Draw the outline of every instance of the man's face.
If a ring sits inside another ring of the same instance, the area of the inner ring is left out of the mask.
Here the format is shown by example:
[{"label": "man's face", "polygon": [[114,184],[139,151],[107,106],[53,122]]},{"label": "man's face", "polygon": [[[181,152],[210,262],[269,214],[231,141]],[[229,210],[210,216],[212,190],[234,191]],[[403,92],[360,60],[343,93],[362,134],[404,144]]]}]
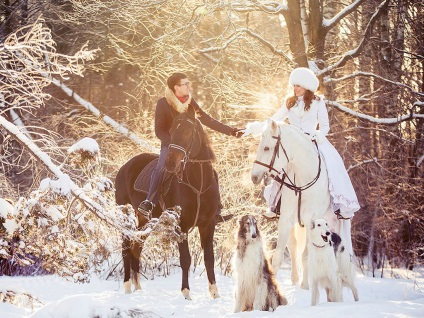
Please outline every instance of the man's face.
[{"label": "man's face", "polygon": [[180,80],[180,84],[174,86],[176,96],[181,97],[188,96],[190,91],[190,82],[187,78]]}]

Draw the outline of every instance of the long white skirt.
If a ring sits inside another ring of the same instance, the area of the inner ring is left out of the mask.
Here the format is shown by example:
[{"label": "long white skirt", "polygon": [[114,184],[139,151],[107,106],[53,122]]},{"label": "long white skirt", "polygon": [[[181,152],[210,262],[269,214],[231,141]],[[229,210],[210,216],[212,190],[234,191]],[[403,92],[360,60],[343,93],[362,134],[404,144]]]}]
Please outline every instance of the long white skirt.
[{"label": "long white skirt", "polygon": [[333,211],[340,209],[342,216],[349,218],[353,217],[354,213],[360,209],[360,206],[354,189],[342,159],[335,147],[325,138],[322,142],[318,144],[319,151],[326,164],[329,182],[329,189],[331,197],[331,202]]}]

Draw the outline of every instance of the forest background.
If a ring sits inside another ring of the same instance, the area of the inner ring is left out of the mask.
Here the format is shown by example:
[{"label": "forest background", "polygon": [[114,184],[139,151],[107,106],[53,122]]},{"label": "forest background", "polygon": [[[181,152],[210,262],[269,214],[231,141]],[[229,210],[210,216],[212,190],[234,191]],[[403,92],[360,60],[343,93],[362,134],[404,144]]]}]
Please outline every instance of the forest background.
[{"label": "forest background", "polygon": [[[32,274],[50,272],[84,281],[92,271],[115,275],[120,273],[120,234],[137,236],[130,210],[114,205],[112,184],[119,167],[133,156],[145,151],[155,151],[160,144],[154,134],[153,120],[156,101],[163,96],[166,79],[172,72],[183,71],[189,75],[194,96],[203,109],[216,118],[234,127],[243,128],[249,122],[265,119],[276,111],[288,92],[288,74],[297,66],[310,67],[320,79],[320,91],[326,97],[331,127],[329,139],[342,155],[362,207],[353,220],[353,243],[359,265],[377,275],[380,268],[422,266],[424,239],[423,201],[424,41],[424,16],[422,0],[291,0],[283,1],[167,0],[101,1],[79,0],[1,0],[0,5],[0,199],[7,199],[11,208],[0,211],[0,270],[1,274]],[[217,158],[215,165],[219,175],[224,213],[245,214],[261,214],[265,208],[260,188],[252,185],[250,175],[258,140],[250,137],[235,140],[208,130]],[[160,249],[153,239],[143,254],[143,274],[166,274],[173,265],[174,247]],[[234,239],[235,219],[217,228],[215,253],[221,270],[229,273]],[[91,152],[83,147],[69,152],[70,147],[86,136],[95,140],[99,147]],[[263,222],[261,226],[272,244],[275,240],[276,224]],[[191,242],[195,266],[202,260],[198,240]],[[56,179],[62,185],[66,176],[70,189],[54,187]]]}]

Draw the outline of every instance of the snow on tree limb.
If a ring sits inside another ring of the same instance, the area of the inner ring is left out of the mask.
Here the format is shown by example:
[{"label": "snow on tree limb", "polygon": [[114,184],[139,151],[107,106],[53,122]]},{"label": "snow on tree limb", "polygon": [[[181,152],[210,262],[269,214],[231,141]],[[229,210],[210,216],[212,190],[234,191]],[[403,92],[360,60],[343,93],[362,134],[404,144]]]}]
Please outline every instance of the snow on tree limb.
[{"label": "snow on tree limb", "polygon": [[[49,156],[44,152],[33,142],[27,138],[23,132],[16,126],[8,121],[2,116],[0,116],[0,125],[6,129],[12,136],[54,175],[59,179],[63,178],[65,175],[58,166],[54,164]],[[89,210],[100,219],[111,225],[128,237],[135,237],[134,232],[129,230],[117,223],[113,223],[113,220],[107,217],[107,212],[104,207],[99,204],[86,195],[83,189],[77,186],[73,181],[69,179],[70,180],[69,185],[71,193],[75,197]]]},{"label": "snow on tree limb", "polygon": [[353,3],[347,6],[331,19],[325,19],[324,17],[323,23],[326,28],[329,29],[333,28],[336,24],[346,16],[357,9],[365,0],[355,0]]},{"label": "snow on tree limb", "polygon": [[362,49],[367,41],[370,34],[373,26],[384,10],[389,4],[390,0],[384,0],[378,7],[370,19],[368,23],[363,36],[360,42],[357,47],[353,49],[346,52],[339,60],[325,68],[319,71],[316,75],[318,76],[326,74],[329,72],[334,70],[343,66],[351,59],[359,56],[362,51]]},{"label": "snow on tree limb", "polygon": [[39,19],[36,23],[24,27],[9,35],[4,42],[0,44],[0,78],[2,78],[2,85],[0,85],[0,109],[18,108],[22,110],[30,111],[43,105],[45,100],[51,96],[43,92],[43,88],[50,84],[50,78],[45,76],[40,76],[40,72],[45,72],[51,75],[57,75],[63,78],[67,78],[69,74],[74,74],[82,76],[84,68],[82,62],[93,59],[96,50],[86,50],[87,44],[72,56],[60,54],[56,52],[56,44],[52,38],[50,29],[43,24],[43,20]]},{"label": "snow on tree limb", "polygon": [[113,128],[113,129],[127,137],[133,141],[141,147],[150,151],[158,153],[160,151],[152,146],[147,142],[143,140],[136,135],[127,128],[117,122],[110,117],[101,113],[93,104],[85,100],[71,89],[64,84],[60,81],[56,79],[52,78],[51,80],[53,84],[62,89],[67,95],[71,97],[82,106],[93,114],[97,117],[102,119],[105,123]]},{"label": "snow on tree limb", "polygon": [[360,76],[367,76],[377,78],[388,83],[403,87],[407,89],[413,93],[422,96],[424,96],[424,92],[420,92],[413,89],[412,87],[400,82],[396,82],[383,77],[375,74],[373,73],[358,71],[342,77],[338,78],[331,78],[325,77],[323,82],[325,83],[336,82],[342,81],[353,77]]},{"label": "snow on tree limb", "polygon": [[349,108],[344,106],[337,102],[333,101],[326,101],[327,104],[335,107],[342,111],[347,113],[351,115],[374,123],[381,124],[397,124],[403,121],[409,120],[415,118],[424,118],[424,114],[413,114],[415,113],[407,114],[403,115],[396,118],[378,118],[355,111]]}]

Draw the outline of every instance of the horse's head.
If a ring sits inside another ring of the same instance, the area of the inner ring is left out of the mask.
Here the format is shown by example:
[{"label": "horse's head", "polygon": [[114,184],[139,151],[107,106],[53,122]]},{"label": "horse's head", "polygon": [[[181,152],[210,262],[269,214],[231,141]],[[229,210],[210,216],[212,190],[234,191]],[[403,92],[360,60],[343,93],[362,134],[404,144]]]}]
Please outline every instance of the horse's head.
[{"label": "horse's head", "polygon": [[193,107],[189,106],[188,110],[174,119],[171,129],[170,128],[171,140],[165,164],[165,169],[172,173],[177,172],[183,162],[187,161],[190,158],[194,158],[199,153],[202,142],[201,133],[203,132],[201,126],[198,124]]},{"label": "horse's head", "polygon": [[[281,172],[281,168],[288,162],[287,155],[281,145],[281,141],[280,128],[274,120],[268,118],[268,123],[267,128],[264,132],[258,147],[256,158],[252,169],[251,176],[252,182],[255,184],[259,184],[263,179],[265,184],[269,183],[271,177],[276,177]],[[285,163],[281,162],[285,159]]]}]

